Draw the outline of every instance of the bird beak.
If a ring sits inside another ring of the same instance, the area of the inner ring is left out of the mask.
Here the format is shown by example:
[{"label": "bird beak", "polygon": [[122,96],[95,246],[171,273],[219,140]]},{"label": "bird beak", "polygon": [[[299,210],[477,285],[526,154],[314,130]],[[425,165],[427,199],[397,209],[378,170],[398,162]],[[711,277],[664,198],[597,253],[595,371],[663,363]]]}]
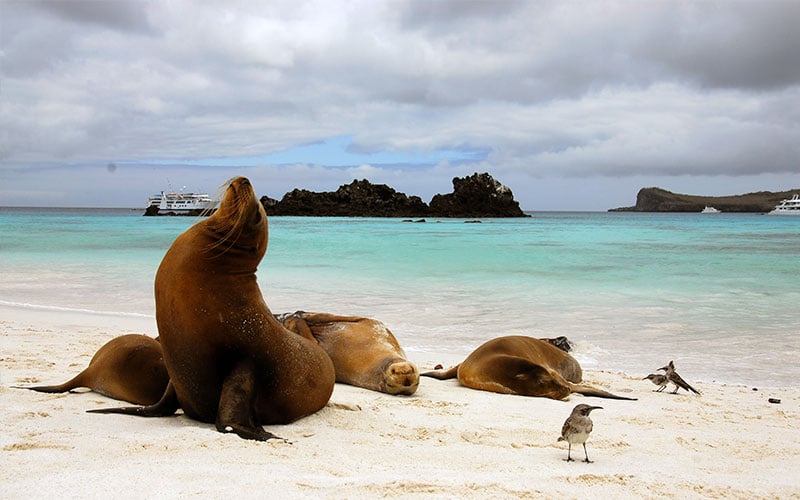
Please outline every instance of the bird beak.
[{"label": "bird beak", "polygon": [[603,409],[603,407],[593,406],[594,407],[589,407],[593,410],[599,409]]}]

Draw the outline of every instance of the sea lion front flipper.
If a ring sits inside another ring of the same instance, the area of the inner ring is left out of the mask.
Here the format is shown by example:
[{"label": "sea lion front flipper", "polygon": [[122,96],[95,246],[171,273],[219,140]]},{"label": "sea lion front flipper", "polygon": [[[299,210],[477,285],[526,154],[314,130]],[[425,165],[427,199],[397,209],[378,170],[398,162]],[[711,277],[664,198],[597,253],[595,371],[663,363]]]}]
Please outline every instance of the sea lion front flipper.
[{"label": "sea lion front flipper", "polygon": [[251,360],[245,360],[237,364],[225,379],[223,383],[219,401],[219,406],[215,425],[218,431],[224,433],[236,433],[240,438],[262,441],[266,441],[270,439],[281,439],[289,444],[289,441],[264,430],[261,426],[255,424],[253,418],[253,400],[255,396],[255,381],[253,364]]},{"label": "sea lion front flipper", "polygon": [[638,398],[631,398],[617,395],[607,392],[603,390],[583,385],[573,384],[569,384],[572,392],[581,394],[585,396],[589,396],[610,399],[625,400],[636,401]]},{"label": "sea lion front flipper", "polygon": [[301,316],[302,312],[298,312],[277,317],[278,321],[288,330],[316,343],[319,341],[313,336],[311,329],[305,319]]},{"label": "sea lion front flipper", "polygon": [[86,411],[89,413],[117,414],[123,414],[147,417],[161,417],[174,415],[178,408],[180,407],[177,396],[171,381],[168,384],[162,397],[157,403],[147,406],[126,407],[95,409]]}]

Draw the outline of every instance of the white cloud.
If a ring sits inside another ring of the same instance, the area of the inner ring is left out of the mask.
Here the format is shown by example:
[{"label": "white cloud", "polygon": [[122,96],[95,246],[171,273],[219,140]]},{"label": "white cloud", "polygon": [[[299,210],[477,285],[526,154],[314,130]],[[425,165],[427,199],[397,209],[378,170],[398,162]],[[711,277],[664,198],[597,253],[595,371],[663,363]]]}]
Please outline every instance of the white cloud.
[{"label": "white cloud", "polygon": [[[343,169],[320,158],[297,158],[296,165],[261,167],[242,161],[242,166],[292,187],[335,189],[333,184],[359,175],[425,196],[450,189],[450,177],[486,170],[503,179],[593,179],[602,177],[661,180],[681,176],[784,178],[790,183],[800,166],[800,32],[794,27],[800,12],[799,2],[522,2],[440,1],[258,2],[113,2],[80,0],[71,2],[4,1],[0,18],[0,131],[0,179],[7,188],[0,201],[49,198],[23,194],[61,192],[59,168],[35,169],[40,165],[57,166],[74,174],[80,166],[95,165],[145,165],[165,178],[167,161],[209,165],[186,175],[227,179],[230,169],[214,169],[211,159],[260,157],[336,137],[353,137],[352,150],[395,153],[462,149],[478,153],[474,163],[395,165],[361,161]],[[82,189],[106,177],[88,176]]]}]

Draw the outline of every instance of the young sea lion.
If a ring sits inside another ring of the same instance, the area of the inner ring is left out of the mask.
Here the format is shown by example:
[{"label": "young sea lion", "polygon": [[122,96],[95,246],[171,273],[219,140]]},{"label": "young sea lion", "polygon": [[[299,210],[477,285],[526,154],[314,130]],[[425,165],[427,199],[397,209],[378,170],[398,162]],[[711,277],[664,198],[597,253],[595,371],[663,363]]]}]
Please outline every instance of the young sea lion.
[{"label": "young sea lion", "polygon": [[161,398],[169,381],[169,377],[164,363],[161,346],[158,341],[148,336],[140,334],[128,334],[114,338],[101,347],[95,354],[86,368],[72,379],[60,385],[20,387],[40,392],[51,393],[62,393],[78,388],[85,387],[111,398],[136,404],[147,405],[154,404]]},{"label": "young sea lion", "polygon": [[457,377],[461,384],[471,388],[493,392],[528,396],[543,397],[560,400],[565,398],[574,392],[585,395],[613,399],[633,400],[635,399],[615,395],[599,389],[581,385],[582,373],[580,365],[572,356],[545,340],[523,336],[504,336],[487,341],[470,354],[463,362],[447,370],[426,372],[420,375],[444,380]]},{"label": "young sea lion", "polygon": [[395,395],[412,395],[419,385],[419,373],[415,365],[407,360],[403,350],[390,330],[380,321],[369,318],[299,311],[292,314],[282,314],[279,318],[288,329],[306,337],[315,339],[332,360],[336,374],[336,381],[372,390]]}]

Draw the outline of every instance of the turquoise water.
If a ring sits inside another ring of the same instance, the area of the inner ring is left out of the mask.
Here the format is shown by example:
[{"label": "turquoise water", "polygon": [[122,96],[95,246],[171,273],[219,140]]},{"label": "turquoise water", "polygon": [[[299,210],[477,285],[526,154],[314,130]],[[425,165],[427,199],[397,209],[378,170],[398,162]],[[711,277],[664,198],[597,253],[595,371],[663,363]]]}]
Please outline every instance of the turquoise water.
[{"label": "turquoise water", "polygon": [[[412,359],[417,352],[466,354],[487,339],[501,335],[566,336],[577,343],[576,356],[586,368],[617,370],[643,376],[673,359],[686,379],[766,386],[792,386],[800,375],[800,306],[800,218],[737,214],[533,213],[530,219],[485,220],[480,224],[465,224],[463,220],[429,220],[425,223],[404,223],[397,219],[271,217],[269,250],[258,272],[261,289],[274,313],[301,310],[367,315],[387,323]],[[159,261],[174,238],[197,219],[141,216],[141,211],[113,210],[0,209],[0,304],[22,307],[67,308],[123,315],[153,315],[152,284]]]}]

